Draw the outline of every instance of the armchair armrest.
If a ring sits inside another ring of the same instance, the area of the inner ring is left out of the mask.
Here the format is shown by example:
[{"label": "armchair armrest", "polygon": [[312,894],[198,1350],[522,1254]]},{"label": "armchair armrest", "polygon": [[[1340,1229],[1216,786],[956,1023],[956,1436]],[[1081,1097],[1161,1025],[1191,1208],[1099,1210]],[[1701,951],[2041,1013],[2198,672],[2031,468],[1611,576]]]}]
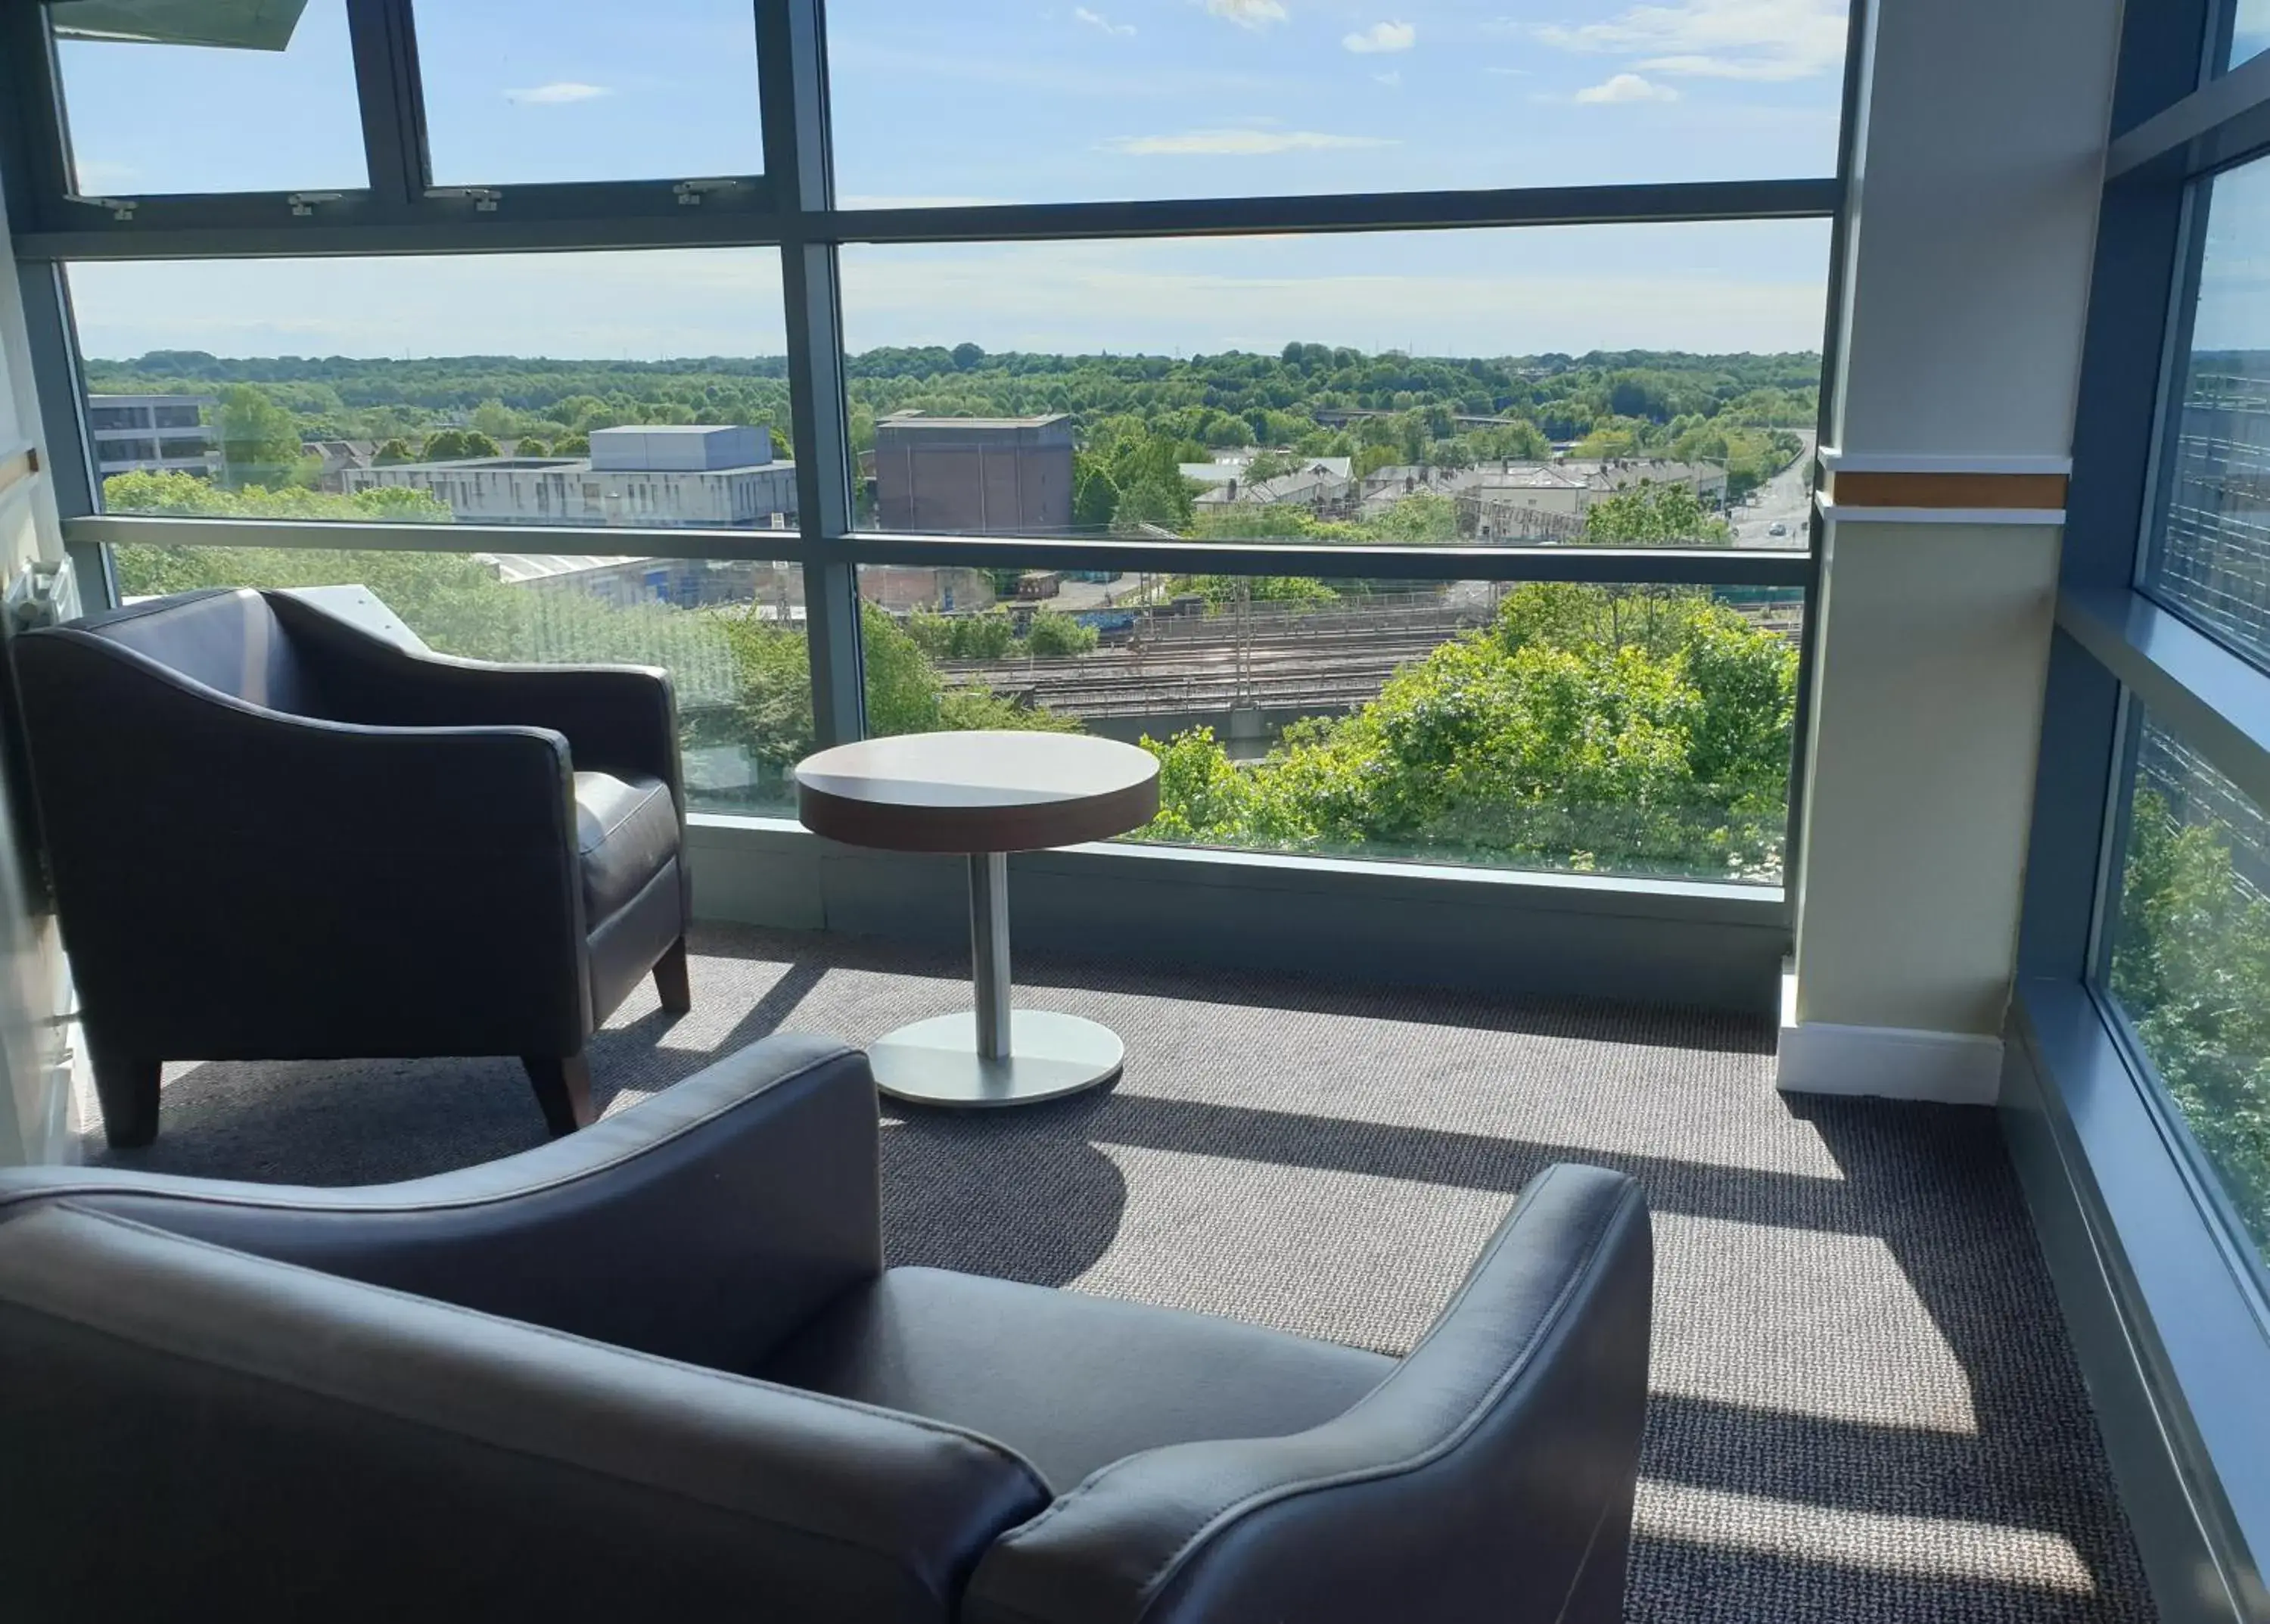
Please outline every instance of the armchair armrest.
[{"label": "armchair armrest", "polygon": [[1035,1520],[1004,1537],[978,1567],[962,1616],[976,1624],[1166,1624],[1205,1619],[1300,1619],[1304,1624],[1491,1617],[1521,1624],[1616,1619],[1646,1396],[1651,1256],[1645,1206],[1630,1179],[1595,1168],[1560,1165],[1532,1182],[1426,1339],[1379,1387],[1336,1420],[1289,1437],[1191,1442],[1150,1450],[1103,1468]]},{"label": "armchair armrest", "polygon": [[664,670],[631,665],[503,664],[412,652],[286,592],[265,594],[277,619],[288,629],[341,716],[360,722],[405,726],[522,725],[550,729],[567,738],[576,768],[653,776],[669,785],[684,812],[678,729],[672,682]]},{"label": "armchair armrest", "polygon": [[664,1360],[213,1247],[62,1203],[0,1223],[0,1453],[19,1465],[39,1462],[39,1493],[12,1498],[0,1538],[13,1614],[42,1618],[224,1617],[246,1620],[419,1618],[943,1620],[980,1551],[1047,1498],[1031,1468],[1000,1446],[966,1432]]},{"label": "armchair armrest", "polygon": [[839,1294],[881,1270],[876,1095],[864,1056],[827,1039],[783,1034],[749,1046],[667,1090],[572,1136],[481,1166],[395,1184],[343,1189],[271,1186],[94,1169],[13,1169],[0,1174],[0,1219],[24,1202],[67,1197],[73,1205],[286,1262],[704,1366],[745,1371]]}]

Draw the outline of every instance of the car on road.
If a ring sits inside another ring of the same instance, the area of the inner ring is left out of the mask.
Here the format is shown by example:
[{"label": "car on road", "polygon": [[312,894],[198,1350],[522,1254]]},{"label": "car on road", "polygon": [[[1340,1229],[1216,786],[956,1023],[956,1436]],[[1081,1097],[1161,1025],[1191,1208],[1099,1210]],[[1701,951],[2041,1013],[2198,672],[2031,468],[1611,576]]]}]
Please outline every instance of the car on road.
[{"label": "car on road", "polygon": [[1784,523],[1776,522],[1769,526],[1768,533],[1769,537],[1785,537],[1788,533],[1788,527]]}]

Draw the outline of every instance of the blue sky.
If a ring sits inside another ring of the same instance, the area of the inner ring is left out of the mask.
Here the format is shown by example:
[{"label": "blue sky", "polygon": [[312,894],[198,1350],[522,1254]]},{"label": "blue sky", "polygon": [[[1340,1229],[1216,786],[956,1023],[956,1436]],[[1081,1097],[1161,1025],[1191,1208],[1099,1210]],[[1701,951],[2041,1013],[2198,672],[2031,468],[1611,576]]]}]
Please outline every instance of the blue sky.
[{"label": "blue sky", "polygon": [[[1023,0],[835,0],[829,26],[839,195],[847,204],[1210,196],[1826,174],[1832,169],[1845,25],[1839,0],[1135,0],[1070,6]],[[1276,347],[1290,337],[1463,354],[1603,347],[1799,348],[1818,345],[1828,234],[1818,223],[1147,244],[846,250],[846,318],[852,345],[974,340],[990,347],[1180,351]],[[73,281],[86,350],[105,356],[177,345],[226,352],[671,354],[775,351],[780,330],[775,257],[758,253],[547,256],[502,269],[459,262],[81,267]],[[748,0],[646,0],[631,11],[595,0],[425,0],[419,11],[436,179],[445,184],[709,175],[761,166]],[[311,0],[287,54],[107,44],[66,44],[65,76],[84,188],[100,193],[202,189],[344,189],[363,178],[341,0]]]}]

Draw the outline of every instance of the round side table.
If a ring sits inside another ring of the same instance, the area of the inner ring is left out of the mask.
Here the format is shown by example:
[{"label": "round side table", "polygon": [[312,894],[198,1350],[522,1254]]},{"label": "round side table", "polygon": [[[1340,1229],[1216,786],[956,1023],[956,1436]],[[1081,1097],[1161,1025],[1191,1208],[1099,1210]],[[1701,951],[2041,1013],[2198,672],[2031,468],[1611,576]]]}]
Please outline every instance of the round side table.
[{"label": "round side table", "polygon": [[896,1100],[948,1107],[999,1107],[1056,1098],[1109,1082],[1124,1069],[1124,1044],[1098,1023],[1059,1013],[1027,1010],[1012,1016],[1006,854],[1107,838],[1149,822],[1159,805],[1157,760],[1139,748],[1086,735],[967,730],[871,739],[817,753],[797,768],[799,820],[812,832],[845,843],[899,851],[968,854],[975,1009],[969,1013],[935,1018],[897,1029],[869,1047],[879,1091]]}]

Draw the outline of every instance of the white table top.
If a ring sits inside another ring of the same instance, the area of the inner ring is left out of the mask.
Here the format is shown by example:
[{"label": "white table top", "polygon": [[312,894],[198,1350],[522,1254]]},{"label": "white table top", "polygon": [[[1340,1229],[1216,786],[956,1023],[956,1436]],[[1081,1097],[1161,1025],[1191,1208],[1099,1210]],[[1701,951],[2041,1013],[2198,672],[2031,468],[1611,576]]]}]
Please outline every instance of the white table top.
[{"label": "white table top", "polygon": [[863,741],[815,753],[797,767],[800,819],[816,833],[854,844],[903,850],[971,852],[1035,849],[1109,837],[1142,826],[1158,809],[1158,762],[1147,751],[1087,735],[1008,731],[962,731],[910,735]]}]

